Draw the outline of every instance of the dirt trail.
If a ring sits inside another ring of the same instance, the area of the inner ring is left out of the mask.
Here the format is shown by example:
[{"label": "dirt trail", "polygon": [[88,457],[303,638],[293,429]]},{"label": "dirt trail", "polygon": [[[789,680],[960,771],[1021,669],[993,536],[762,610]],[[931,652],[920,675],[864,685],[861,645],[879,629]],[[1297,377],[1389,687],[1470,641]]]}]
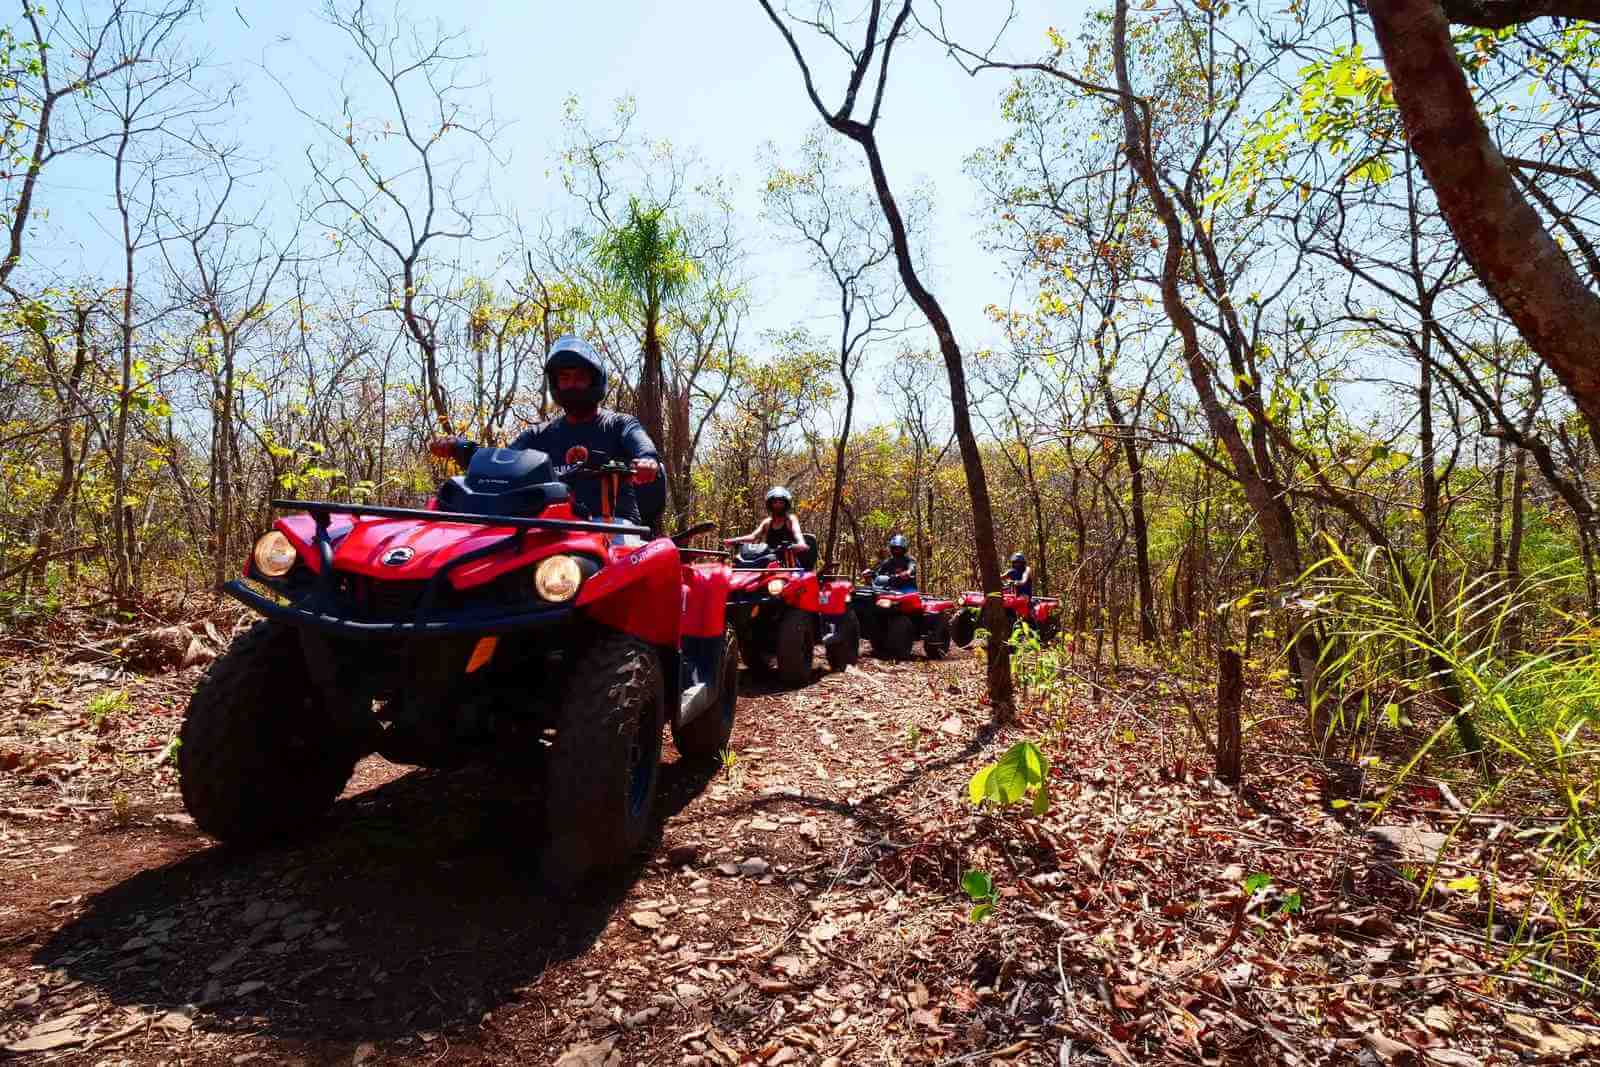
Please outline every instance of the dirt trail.
[{"label": "dirt trail", "polygon": [[[1252,680],[1244,788],[1220,788],[1173,695],[1176,679],[1150,668],[1063,669],[1072,687],[1032,701],[1017,729],[991,736],[974,660],[862,665],[788,693],[744,682],[731,767],[693,773],[674,763],[663,769],[660,837],[635,866],[568,900],[541,894],[533,874],[530,797],[483,772],[411,772],[369,759],[323,829],[300,846],[238,855],[209,844],[181,817],[173,773],[160,758],[197,672],[147,678],[28,655],[0,667],[0,1045],[34,1063],[555,1063],[568,1067],[824,1064],[1328,1064],[1463,1067],[1484,1063],[1591,1062],[1600,1054],[1600,1018],[1590,997],[1528,964],[1506,971],[1506,941],[1540,926],[1533,891],[1542,856],[1496,814],[1461,821],[1438,789],[1388,796],[1379,826],[1357,813],[1380,794],[1304,753],[1294,710],[1267,676]],[[1040,739],[1051,762],[1048,812],[974,810],[965,798],[971,773],[1020,738]],[[969,868],[992,875],[998,904],[988,922],[972,924],[959,881]],[[1479,889],[1492,878],[1498,893],[1491,917]],[[1560,957],[1558,966],[1582,974],[1594,961]]]},{"label": "dirt trail", "polygon": [[903,886],[920,881],[954,889],[954,857],[908,851],[921,811],[947,804],[970,775],[986,716],[977,706],[970,662],[891,664],[870,661],[794,692],[771,692],[744,678],[731,767],[695,774],[674,763],[663,769],[660,839],[637,866],[567,901],[537,890],[522,827],[533,809],[485,772],[413,772],[370,759],[317,837],[296,847],[239,855],[214,846],[184,824],[171,791],[151,799],[126,827],[59,806],[58,778],[42,774],[22,796],[10,790],[0,877],[10,888],[0,918],[0,1044],[31,1040],[36,1062],[437,1062],[602,1063],[875,1062],[932,1057],[950,1036],[928,994],[950,976],[918,959],[922,925],[959,918],[955,903],[908,908]]}]

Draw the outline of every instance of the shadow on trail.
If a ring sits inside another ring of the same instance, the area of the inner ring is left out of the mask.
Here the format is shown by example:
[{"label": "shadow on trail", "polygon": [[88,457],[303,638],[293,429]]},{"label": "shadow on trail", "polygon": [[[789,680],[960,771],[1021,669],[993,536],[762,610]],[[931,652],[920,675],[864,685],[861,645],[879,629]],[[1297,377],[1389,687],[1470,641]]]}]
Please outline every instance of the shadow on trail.
[{"label": "shadow on trail", "polygon": [[536,796],[529,787],[509,786],[486,767],[447,772],[417,771],[338,803],[324,826],[309,841],[250,852],[214,847],[164,867],[140,873],[88,899],[85,912],[55,933],[33,958],[103,991],[121,1004],[207,1003],[208,1028],[292,1038],[382,1041],[429,1030],[476,1029],[485,1013],[516,999],[552,965],[582,954],[593,945],[625,894],[659,852],[659,824],[682,810],[704,787],[712,772],[677,762],[662,766],[656,838],[632,866],[591,882],[570,899],[553,896],[537,879]]}]

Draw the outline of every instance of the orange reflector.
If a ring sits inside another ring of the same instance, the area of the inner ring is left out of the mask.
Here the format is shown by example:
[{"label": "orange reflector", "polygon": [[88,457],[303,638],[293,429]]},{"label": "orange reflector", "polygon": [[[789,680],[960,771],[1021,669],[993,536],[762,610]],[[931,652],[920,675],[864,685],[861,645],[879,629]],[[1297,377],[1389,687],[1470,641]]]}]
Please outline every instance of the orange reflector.
[{"label": "orange reflector", "polygon": [[466,673],[473,673],[487,664],[493,658],[498,642],[498,637],[491,636],[482,638],[476,643],[466,668]]}]

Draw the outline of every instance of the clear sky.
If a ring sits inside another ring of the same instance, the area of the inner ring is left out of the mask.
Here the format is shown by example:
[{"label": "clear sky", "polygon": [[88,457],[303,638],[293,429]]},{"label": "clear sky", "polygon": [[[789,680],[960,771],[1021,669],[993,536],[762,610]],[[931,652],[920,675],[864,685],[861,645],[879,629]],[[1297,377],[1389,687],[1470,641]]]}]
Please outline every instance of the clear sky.
[{"label": "clear sky", "polygon": [[[497,117],[509,124],[500,147],[510,164],[495,174],[496,195],[527,217],[571,207],[551,167],[561,144],[561,102],[576,92],[597,118],[625,93],[637,98],[637,132],[696,150],[709,168],[734,179],[754,260],[757,328],[782,327],[807,319],[823,327],[827,310],[822,291],[797,258],[777,245],[757,218],[757,150],[770,139],[782,149],[796,145],[816,122],[793,60],[756,0],[693,0],[659,3],[614,0],[459,3],[411,0],[400,7],[410,18],[465,30],[482,57],[478,68]],[[893,182],[903,188],[925,178],[936,190],[930,277],[966,346],[995,340],[981,312],[986,303],[1006,301],[1010,285],[979,247],[976,190],[961,169],[964,157],[1002,132],[996,104],[1008,81],[1004,74],[966,75],[926,38],[896,57],[880,135]],[[319,19],[320,0],[212,0],[196,30],[218,69],[242,82],[245,125],[237,132],[249,154],[272,162],[280,197],[306,185],[303,149],[314,132],[262,68],[269,67],[291,86],[300,104],[324,114],[336,110],[339,79],[351,58],[347,44]],[[53,215],[38,253],[56,267],[106,269],[112,245],[94,235],[109,223],[105,176],[86,163],[56,172],[47,200]],[[1004,52],[1029,59],[1041,49],[1046,25],[1075,26],[1084,8],[1081,0],[1045,7],[1029,0],[1004,40]],[[947,4],[976,38],[997,31],[1004,7],[994,0],[955,0]],[[373,8],[388,15],[389,5],[381,0]]]}]

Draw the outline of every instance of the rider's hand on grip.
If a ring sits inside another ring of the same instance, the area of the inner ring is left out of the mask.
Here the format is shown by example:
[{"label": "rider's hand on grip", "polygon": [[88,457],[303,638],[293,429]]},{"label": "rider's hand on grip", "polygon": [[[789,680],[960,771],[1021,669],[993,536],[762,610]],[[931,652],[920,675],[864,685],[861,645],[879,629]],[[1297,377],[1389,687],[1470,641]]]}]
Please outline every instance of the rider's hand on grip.
[{"label": "rider's hand on grip", "polygon": [[428,445],[429,452],[436,457],[447,459],[454,458],[458,453],[462,440],[459,436],[449,436],[447,437],[438,437],[431,440]]},{"label": "rider's hand on grip", "polygon": [[646,485],[655,481],[660,471],[660,465],[658,461],[648,458],[632,460],[632,483],[636,485]]}]

